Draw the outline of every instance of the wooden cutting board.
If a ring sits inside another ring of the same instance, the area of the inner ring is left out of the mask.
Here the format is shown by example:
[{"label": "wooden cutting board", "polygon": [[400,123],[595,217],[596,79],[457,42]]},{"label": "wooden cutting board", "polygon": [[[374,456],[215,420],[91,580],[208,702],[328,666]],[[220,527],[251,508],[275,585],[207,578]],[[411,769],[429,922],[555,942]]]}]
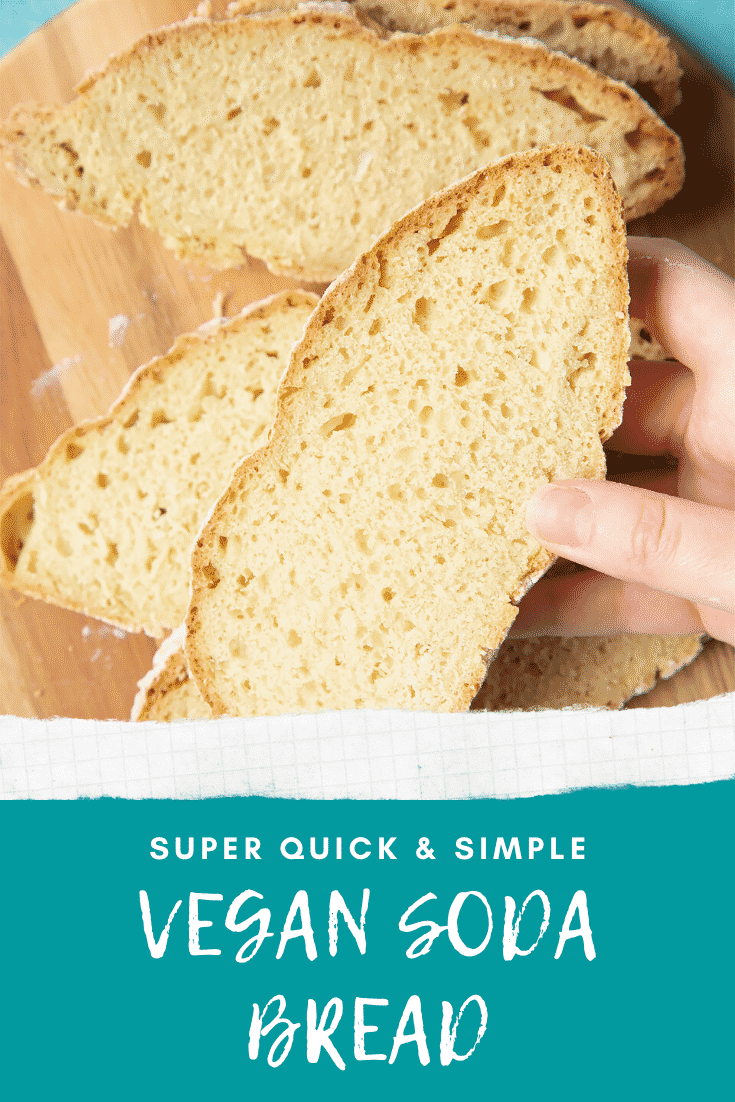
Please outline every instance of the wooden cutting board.
[{"label": "wooden cutting board", "polygon": [[[0,262],[2,266],[2,362],[0,478],[38,463],[59,433],[76,421],[104,413],[136,366],[167,350],[177,335],[194,328],[212,316],[216,297],[222,292],[226,314],[232,314],[248,303],[296,282],[271,275],[262,263],[250,260],[239,269],[220,273],[176,260],[151,232],[134,222],[129,229],[112,232],[74,214],[60,212],[44,194],[23,187],[2,170]],[[3,592],[0,596],[2,618],[0,692],[0,713],[29,717],[128,718],[138,679],[149,669],[156,644],[142,635],[128,635],[75,613]],[[635,232],[676,238],[725,271],[733,274],[732,163],[732,95],[696,61],[682,50],[685,75],[683,104],[668,121],[682,135],[687,155],[687,182],[682,192],[659,213],[632,226]],[[0,119],[20,101],[56,102],[69,100],[82,75],[147,31],[187,16],[193,0],[82,0],[28,38],[0,63]],[[734,687],[732,649],[711,642],[693,665],[630,706],[652,706],[705,698]]]}]

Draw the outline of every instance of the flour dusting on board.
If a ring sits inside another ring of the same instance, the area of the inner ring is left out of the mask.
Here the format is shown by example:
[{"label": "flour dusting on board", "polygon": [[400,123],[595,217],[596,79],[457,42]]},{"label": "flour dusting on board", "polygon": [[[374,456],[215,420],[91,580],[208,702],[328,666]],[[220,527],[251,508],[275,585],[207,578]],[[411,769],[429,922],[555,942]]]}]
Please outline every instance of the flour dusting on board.
[{"label": "flour dusting on board", "polygon": [[33,399],[37,399],[52,385],[60,381],[63,375],[77,364],[81,362],[81,355],[66,357],[36,378],[32,383],[30,392]]},{"label": "flour dusting on board", "polygon": [[110,348],[116,349],[122,347],[127,330],[130,324],[130,318],[122,313],[109,319],[108,326],[108,344]]},{"label": "flour dusting on board", "polygon": [[83,638],[88,638],[94,635],[107,636],[112,636],[118,639],[124,639],[129,634],[121,629],[104,624],[93,628],[88,625],[83,626],[81,633]]}]

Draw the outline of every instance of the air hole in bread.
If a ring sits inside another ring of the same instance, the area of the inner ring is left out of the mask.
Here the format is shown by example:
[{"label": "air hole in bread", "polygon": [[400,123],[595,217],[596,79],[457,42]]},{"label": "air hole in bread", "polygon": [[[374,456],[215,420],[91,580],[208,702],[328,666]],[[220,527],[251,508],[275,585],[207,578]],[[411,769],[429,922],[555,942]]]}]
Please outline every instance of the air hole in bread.
[{"label": "air hole in bread", "polygon": [[266,137],[270,135],[276,129],[280,126],[280,121],[274,117],[265,118],[263,125],[263,132]]},{"label": "air hole in bread", "polygon": [[142,150],[136,156],[136,160],[138,164],[145,168],[149,168],[152,160],[150,151],[146,150]]},{"label": "air hole in bread", "polygon": [[502,303],[509,295],[511,290],[512,284],[509,279],[504,279],[490,285],[479,301],[488,305],[496,306]]},{"label": "air hole in bread", "polygon": [[433,307],[435,306],[435,300],[422,296],[416,300],[412,320],[420,328],[423,333],[427,333]]},{"label": "air hole in bread", "polygon": [[341,431],[350,428],[355,424],[357,419],[355,415],[351,413],[339,414],[324,424],[320,430],[321,435],[327,438],[335,431]]},{"label": "air hole in bread", "polygon": [[290,647],[297,647],[301,645],[302,639],[295,630],[291,629],[287,636],[287,642]]},{"label": "air hole in bread", "polygon": [[476,233],[476,237],[481,240],[494,238],[505,232],[510,228],[511,224],[508,220],[501,220],[495,223],[478,227]]},{"label": "air hole in bread", "polygon": [[469,99],[469,94],[466,92],[459,92],[450,89],[443,93],[440,93],[438,97],[443,109],[448,113],[462,106],[466,105]]},{"label": "air hole in bread", "polygon": [[356,532],[355,536],[355,540],[361,552],[365,554],[370,554],[370,551],[367,538],[365,531],[361,529]]},{"label": "air hole in bread", "polygon": [[495,207],[499,205],[502,201],[505,196],[506,192],[506,186],[502,183],[496,190],[494,194],[492,202],[492,206]]},{"label": "air hole in bread", "polygon": [[215,567],[210,563],[209,563],[202,566],[202,572],[207,580],[209,590],[210,589],[215,589],[220,582],[220,576]]},{"label": "air hole in bread", "polygon": [[525,288],[522,297],[522,302],[520,307],[521,311],[530,312],[534,309],[539,297],[539,292],[538,288]]},{"label": "air hole in bread", "polygon": [[14,572],[20,554],[26,541],[34,520],[34,500],[32,492],[23,495],[13,502],[3,515],[0,524],[0,545],[7,568]]},{"label": "air hole in bread", "polygon": [[65,452],[67,461],[71,461],[75,459],[83,453],[84,449],[75,443],[73,442],[69,442],[66,447],[66,452]]},{"label": "air hole in bread", "polygon": [[246,571],[238,576],[236,580],[237,586],[241,589],[245,589],[254,578],[254,574],[247,568]]},{"label": "air hole in bread", "polygon": [[490,146],[490,135],[481,127],[479,117],[468,115],[461,120],[463,125],[466,127],[477,147],[482,148],[486,148]]},{"label": "air hole in bread", "polygon": [[454,381],[456,386],[461,387],[466,385],[469,381],[469,375],[462,367],[458,367],[456,372]]},{"label": "air hole in bread", "polygon": [[64,150],[69,156],[72,163],[76,162],[79,158],[79,154],[68,141],[63,141],[58,144],[59,148]]},{"label": "air hole in bread", "polygon": [[123,426],[126,430],[132,427],[137,423],[139,416],[139,410],[135,410],[127,420],[123,422]]},{"label": "air hole in bread", "polygon": [[372,323],[368,331],[368,335],[372,337],[376,335],[380,331],[382,323],[382,318],[376,318]]},{"label": "air hole in bread", "polygon": [[118,558],[118,548],[116,543],[108,541],[108,552],[105,561],[108,565],[113,566],[116,562]]},{"label": "air hole in bread", "polygon": [[587,16],[573,16],[572,19],[575,28],[580,29],[587,25],[590,21],[590,18]]},{"label": "air hole in bread", "polygon": [[565,85],[560,88],[547,90],[534,88],[531,89],[549,100],[554,102],[578,115],[585,123],[590,124],[601,121],[605,121],[605,116],[599,115],[589,111],[573,96]]},{"label": "air hole in bread", "polygon": [[312,69],[306,79],[303,83],[303,87],[308,88],[319,88],[322,82],[320,77],[316,70]]},{"label": "air hole in bread", "polygon": [[166,106],[162,103],[149,103],[146,107],[158,122],[162,122],[166,113]]},{"label": "air hole in bread", "polygon": [[448,488],[449,484],[449,480],[445,475],[441,474],[436,474],[432,480],[431,485],[436,488]]},{"label": "air hole in bread", "polygon": [[163,425],[172,423],[172,421],[166,417],[165,411],[158,409],[151,414],[150,427],[153,428]]},{"label": "air hole in bread", "polygon": [[227,121],[231,121],[238,117],[242,112],[242,107],[238,106],[231,109],[227,112],[226,119]]},{"label": "air hole in bread", "polygon": [[545,36],[556,36],[564,31],[564,24],[563,20],[557,20],[545,29],[547,30],[540,32]]},{"label": "air hole in bread", "polygon": [[443,231],[435,238],[427,242],[428,255],[432,256],[443,239],[451,235],[460,227],[464,213],[463,207],[454,214],[448,221]]}]

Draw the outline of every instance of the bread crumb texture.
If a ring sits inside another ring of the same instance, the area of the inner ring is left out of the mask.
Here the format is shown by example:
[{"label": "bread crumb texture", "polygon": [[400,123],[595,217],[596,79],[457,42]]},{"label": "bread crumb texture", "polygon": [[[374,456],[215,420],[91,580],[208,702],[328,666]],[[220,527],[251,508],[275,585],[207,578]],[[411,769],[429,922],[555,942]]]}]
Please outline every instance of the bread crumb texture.
[{"label": "bread crumb texture", "polygon": [[190,549],[205,515],[226,486],[237,460],[265,440],[275,412],[276,389],[290,353],[318,299],[313,293],[285,292],[252,307],[228,322],[179,338],[169,353],[138,370],[107,415],[69,430],[56,441],[39,467],[10,478],[0,493],[0,581],[14,589],[100,618],[129,630],[144,630],[157,637],[180,624],[187,610]]},{"label": "bread crumb texture", "polygon": [[[701,650],[703,636],[665,636],[625,634],[607,637],[587,638],[543,637],[531,640],[505,640],[488,671],[484,682],[472,705],[472,711],[521,711],[589,707],[618,709],[632,697],[649,692],[660,678],[668,678],[692,661]],[[183,636],[178,636],[177,649],[158,662],[141,682],[131,720],[166,722],[211,718],[212,714],[189,675],[183,649]]]},{"label": "bread crumb texture", "polygon": [[529,41],[494,37],[457,24],[422,35],[375,33],[352,15],[317,5],[301,10],[221,20],[195,19],[150,34],[82,83],[75,101],[55,108],[20,105],[1,128],[6,161],[24,182],[46,188],[64,208],[77,209],[102,222],[126,226],[137,208],[141,221],[159,232],[178,255],[221,267],[241,264],[245,252],[264,259],[273,271],[314,279],[333,279],[401,215],[441,188],[508,153],[556,142],[584,143],[600,151],[609,163],[629,219],[653,211],[680,188],[684,176],[681,142],[635,92],[580,63]]},{"label": "bread crumb texture", "polygon": [[[571,3],[564,0],[525,0],[521,3],[505,0],[380,0],[355,0],[352,6],[362,18],[367,18],[389,31],[427,33],[440,27],[462,23],[477,29],[514,37],[523,36],[539,40],[551,49],[575,57],[608,76],[633,86],[664,116],[680,103],[681,68],[676,54],[668,39],[643,19],[610,6],[597,3]],[[238,0],[227,7],[231,15],[276,9],[287,10],[299,7],[299,0]]]},{"label": "bread crumb texture", "polygon": [[309,322],[280,386],[276,420],[267,446],[242,463],[196,542],[186,647],[191,672],[215,714],[260,715],[327,708],[396,707],[441,711],[466,709],[483,681],[488,658],[498,647],[516,615],[513,603],[552,560],[524,526],[524,505],[537,486],[556,478],[604,476],[602,442],[619,422],[627,375],[627,285],[624,229],[615,190],[604,159],[582,147],[557,147],[513,156],[451,187],[405,217],[329,289]]}]

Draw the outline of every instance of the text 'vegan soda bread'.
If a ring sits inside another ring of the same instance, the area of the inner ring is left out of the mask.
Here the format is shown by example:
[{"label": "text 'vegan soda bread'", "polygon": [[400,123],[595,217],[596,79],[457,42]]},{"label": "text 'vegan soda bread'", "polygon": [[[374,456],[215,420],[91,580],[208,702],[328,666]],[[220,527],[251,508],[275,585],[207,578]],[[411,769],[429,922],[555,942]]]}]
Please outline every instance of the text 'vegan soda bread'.
[{"label": "text 'vegan soda bread'", "polygon": [[226,486],[235,463],[265,439],[274,415],[276,388],[291,351],[318,299],[313,293],[284,292],[256,304],[220,326],[209,324],[198,332],[179,338],[170,351],[137,371],[107,415],[68,430],[55,443],[39,467],[10,478],[0,493],[0,581],[19,591],[105,620],[129,630],[143,630],[156,637],[180,624],[187,610],[190,548],[207,511]]},{"label": "text 'vegan soda bread'", "polygon": [[[680,103],[681,68],[677,56],[668,39],[642,18],[601,3],[576,3],[565,0],[405,0],[354,0],[352,7],[389,31],[424,33],[453,24],[464,23],[476,29],[514,37],[530,37],[541,41],[549,48],[580,60],[608,76],[634,87],[664,116]],[[229,14],[250,13],[275,9],[286,10],[298,7],[301,0],[237,0],[227,6]]]},{"label": "text 'vegan soda bread'", "polygon": [[631,89],[539,44],[481,34],[461,25],[443,28],[426,35],[381,35],[361,24],[352,13],[316,8],[225,20],[196,19],[150,34],[82,83],[76,101],[56,108],[20,105],[1,128],[6,161],[23,182],[45,188],[64,206],[114,226],[127,225],[137,207],[141,221],[159,232],[178,255],[220,266],[241,264],[244,252],[264,259],[273,271],[327,281],[339,274],[397,218],[441,188],[508,153],[554,142],[582,143],[599,150],[608,161],[629,219],[653,211],[680,188],[684,176],[681,142]]},{"label": "text 'vegan soda bread'", "polygon": [[277,415],[267,446],[241,463],[194,545],[186,646],[190,672],[215,714],[259,715],[326,708],[397,707],[442,711],[467,709],[516,613],[513,603],[553,560],[525,529],[524,506],[538,484],[562,477],[603,477],[605,466],[601,443],[619,423],[627,375],[627,288],[625,239],[619,201],[605,160],[587,148],[563,146],[514,155],[437,194],[398,222],[330,288],[310,320],[279,387]]}]

